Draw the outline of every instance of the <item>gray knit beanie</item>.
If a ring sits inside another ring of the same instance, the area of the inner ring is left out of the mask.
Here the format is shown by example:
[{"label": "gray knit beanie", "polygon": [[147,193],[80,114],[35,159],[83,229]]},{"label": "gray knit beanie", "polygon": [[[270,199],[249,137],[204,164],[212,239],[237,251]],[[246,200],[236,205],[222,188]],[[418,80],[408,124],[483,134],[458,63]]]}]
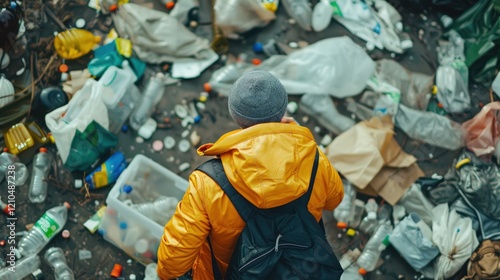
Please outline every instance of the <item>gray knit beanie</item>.
[{"label": "gray knit beanie", "polygon": [[285,114],[288,102],[288,96],[284,87],[278,79],[268,72],[258,70],[246,73],[235,82],[230,91],[228,99],[228,106],[230,114],[234,121],[242,128],[246,128],[259,123],[276,122],[280,122],[282,118]]}]

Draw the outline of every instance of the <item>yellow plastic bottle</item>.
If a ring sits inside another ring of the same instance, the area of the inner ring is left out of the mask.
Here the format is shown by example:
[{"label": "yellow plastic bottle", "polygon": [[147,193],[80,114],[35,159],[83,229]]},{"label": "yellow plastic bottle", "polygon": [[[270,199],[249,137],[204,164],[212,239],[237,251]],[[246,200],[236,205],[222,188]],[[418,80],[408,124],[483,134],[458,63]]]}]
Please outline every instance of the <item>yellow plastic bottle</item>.
[{"label": "yellow plastic bottle", "polygon": [[82,29],[73,28],[57,34],[54,40],[54,46],[56,51],[62,58],[70,60],[79,58],[89,53],[94,47],[97,44],[101,41],[101,36],[95,36],[90,32],[86,30]]}]

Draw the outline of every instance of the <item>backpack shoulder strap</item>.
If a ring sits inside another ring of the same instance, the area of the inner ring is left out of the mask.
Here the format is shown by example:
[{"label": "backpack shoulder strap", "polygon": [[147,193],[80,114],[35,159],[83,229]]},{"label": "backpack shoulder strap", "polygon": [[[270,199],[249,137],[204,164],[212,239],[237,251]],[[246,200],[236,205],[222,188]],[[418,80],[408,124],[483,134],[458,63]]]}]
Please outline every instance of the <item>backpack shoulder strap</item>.
[{"label": "backpack shoulder strap", "polygon": [[297,201],[299,203],[306,206],[305,210],[306,209],[310,199],[314,185],[315,180],[319,162],[319,153],[317,148],[316,152],[311,174],[309,185],[306,193],[301,196]]},{"label": "backpack shoulder strap", "polygon": [[196,170],[202,171],[211,178],[221,187],[224,192],[228,197],[245,223],[248,221],[252,214],[257,208],[237,192],[228,180],[223,168],[221,160],[217,158],[207,161],[199,166]]}]

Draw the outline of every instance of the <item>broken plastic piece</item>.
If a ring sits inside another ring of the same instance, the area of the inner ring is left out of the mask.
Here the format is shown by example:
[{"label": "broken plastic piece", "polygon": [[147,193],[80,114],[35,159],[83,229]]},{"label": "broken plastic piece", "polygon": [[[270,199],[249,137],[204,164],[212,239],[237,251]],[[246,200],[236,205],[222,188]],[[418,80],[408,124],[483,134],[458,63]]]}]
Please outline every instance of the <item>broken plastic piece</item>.
[{"label": "broken plastic piece", "polygon": [[139,136],[140,136],[145,139],[150,139],[153,134],[156,130],[157,126],[157,124],[155,120],[151,118],[148,118],[148,119],[140,128],[138,132]]},{"label": "broken plastic piece", "polygon": [[176,143],[175,139],[173,137],[169,136],[168,136],[164,138],[164,145],[166,149],[170,149],[174,147]]},{"label": "broken plastic piece", "polygon": [[91,251],[85,250],[79,250],[79,258],[80,262],[82,260],[90,259],[92,258],[92,254]]},{"label": "broken plastic piece", "polygon": [[183,162],[180,166],[179,164],[179,168],[180,172],[183,172],[189,169],[190,168],[190,164],[186,162],[184,164]]}]

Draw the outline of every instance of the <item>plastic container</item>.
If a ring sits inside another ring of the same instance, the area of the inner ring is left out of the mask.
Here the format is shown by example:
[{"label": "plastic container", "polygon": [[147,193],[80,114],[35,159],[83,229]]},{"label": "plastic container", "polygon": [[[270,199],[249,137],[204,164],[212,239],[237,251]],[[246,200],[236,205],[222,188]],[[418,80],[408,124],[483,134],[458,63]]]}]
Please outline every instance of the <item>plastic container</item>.
[{"label": "plastic container", "polygon": [[353,228],[357,228],[360,224],[363,216],[365,203],[362,200],[356,199],[354,203],[354,210],[353,214],[348,222],[349,227]]},{"label": "plastic container", "polygon": [[150,218],[160,224],[165,225],[170,219],[173,215],[176,209],[177,205],[179,201],[176,197],[162,197],[157,199],[157,200],[153,202],[149,202],[133,205],[133,208],[142,214]]},{"label": "plastic container", "polygon": [[62,249],[58,247],[52,247],[47,250],[44,255],[45,260],[54,271],[54,276],[55,280],[74,280],[75,278],[72,269],[68,265],[64,253]]},{"label": "plastic container", "polygon": [[29,232],[19,241],[18,245],[19,253],[23,256],[37,254],[49,243],[51,239],[61,231],[67,221],[68,211],[71,205],[65,201],[64,205],[54,207],[45,212],[41,218],[37,221]]},{"label": "plastic container", "polygon": [[120,190],[119,200],[124,201],[125,201],[129,200],[131,204],[135,204],[142,203],[146,202],[146,200],[138,190],[130,185],[124,185]]},{"label": "plastic container", "polygon": [[152,114],[155,108],[155,107],[162,98],[164,94],[164,85],[163,81],[164,75],[161,73],[157,73],[155,76],[151,77],[147,85],[141,102],[133,112],[130,118],[130,124],[133,129],[138,130],[147,120]]},{"label": "plastic container", "polygon": [[34,157],[33,164],[33,168],[30,185],[29,186],[29,192],[28,196],[31,203],[41,203],[45,201],[47,194],[48,183],[45,181],[48,177],[50,171],[51,165],[50,163],[51,159],[48,153],[46,148],[40,148],[39,153]]},{"label": "plastic container", "polygon": [[126,59],[122,64],[123,70],[115,66],[110,66],[103,75],[99,81],[103,86],[102,99],[108,110],[108,115],[110,123],[108,128],[111,132],[116,133],[120,131],[123,125],[129,117],[137,103],[139,103],[141,96],[138,89],[134,84],[137,79],[137,77],[129,66],[129,62]]},{"label": "plastic container", "polygon": [[333,211],[334,218],[338,221],[337,226],[340,228],[344,228],[348,226],[348,222],[351,218],[351,217],[354,212],[354,202],[356,199],[356,192],[352,186],[347,180],[343,180],[344,192],[344,196],[342,201],[337,208]]},{"label": "plastic container", "polygon": [[9,165],[20,162],[19,158],[15,155],[9,153],[7,148],[4,148],[3,152],[0,155],[0,182],[2,182],[5,178],[6,173],[9,169]]},{"label": "plastic container", "polygon": [[16,262],[14,272],[8,269],[9,267],[4,268],[0,272],[0,279],[5,280],[16,280],[23,279],[32,273],[39,268],[41,263],[39,255],[31,255],[21,259]]},{"label": "plastic container", "polygon": [[113,183],[117,180],[121,173],[123,172],[127,165],[125,157],[123,153],[119,151],[117,151],[112,155],[100,166],[96,168],[93,172],[86,176],[86,181],[89,185],[89,189],[95,189],[103,187]]},{"label": "plastic container", "polygon": [[361,254],[357,260],[357,263],[360,268],[359,273],[366,276],[366,273],[374,270],[380,257],[381,252],[386,248],[389,243],[389,236],[393,229],[392,225],[390,223],[386,223],[381,225],[376,229],[374,233],[365,246]]},{"label": "plastic container", "polygon": [[32,147],[35,143],[34,137],[30,134],[28,129],[24,123],[18,123],[20,124],[13,125],[4,135],[6,146],[9,152],[14,155],[17,155],[22,152],[27,150]]},{"label": "plastic container", "polygon": [[79,58],[89,53],[101,40],[100,36],[95,36],[90,32],[86,30],[82,29],[73,28],[57,34],[54,40],[54,46],[56,51],[62,58],[70,60]]},{"label": "plastic container", "polygon": [[375,200],[373,199],[369,199],[365,205],[365,209],[367,213],[367,214],[363,219],[359,227],[360,230],[365,233],[372,233],[378,224],[377,215],[378,206]]},{"label": "plastic container", "polygon": [[[160,241],[163,234],[164,224],[159,224],[152,219],[138,212],[134,207],[119,199],[121,189],[126,185],[130,185],[133,187],[138,185],[142,195],[142,191],[147,192],[144,196],[150,203],[161,196],[174,197],[180,201],[188,187],[188,182],[176,174],[148,158],[142,155],[136,155],[130,164],[120,176],[114,186],[109,193],[106,202],[108,208],[100,225],[99,232],[103,235],[104,239],[121,249],[131,257],[144,264],[155,262],[157,258],[157,252]],[[146,239],[149,247],[147,251],[143,253],[136,252],[135,243],[141,239]],[[127,224],[123,228],[123,223]]]}]

